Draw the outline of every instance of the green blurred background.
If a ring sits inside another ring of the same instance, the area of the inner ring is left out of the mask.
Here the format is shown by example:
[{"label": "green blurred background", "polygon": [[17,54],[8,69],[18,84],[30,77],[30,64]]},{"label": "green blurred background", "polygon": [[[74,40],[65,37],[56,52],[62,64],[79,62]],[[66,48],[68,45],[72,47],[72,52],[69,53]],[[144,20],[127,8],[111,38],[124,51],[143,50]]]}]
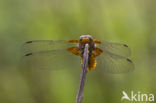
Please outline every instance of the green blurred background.
[{"label": "green blurred background", "polygon": [[[65,70],[57,72],[45,71],[25,72],[21,72],[22,68],[19,67],[19,63],[21,56],[21,46],[25,41],[32,40],[53,40],[62,39],[79,38],[80,35],[87,34],[91,34],[94,38],[98,38],[110,41],[122,42],[127,44],[131,47],[132,53],[131,59],[135,62],[135,70],[129,73],[114,75],[102,73],[97,69],[88,73],[84,93],[83,103],[121,103],[122,92],[123,90],[129,93],[133,91],[137,93],[139,91],[142,93],[151,93],[156,94],[156,28],[156,0],[82,0],[1,0],[0,3],[0,103],[75,103],[76,95],[79,83],[79,75],[80,71],[76,74]],[[128,103],[128,101],[124,102]]]}]

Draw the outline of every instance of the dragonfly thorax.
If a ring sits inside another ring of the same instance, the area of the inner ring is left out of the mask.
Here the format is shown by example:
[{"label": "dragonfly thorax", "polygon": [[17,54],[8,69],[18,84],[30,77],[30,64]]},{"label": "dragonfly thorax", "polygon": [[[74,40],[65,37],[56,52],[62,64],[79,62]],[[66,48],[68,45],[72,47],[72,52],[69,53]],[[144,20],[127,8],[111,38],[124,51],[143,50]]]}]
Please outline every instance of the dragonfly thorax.
[{"label": "dragonfly thorax", "polygon": [[80,36],[79,49],[81,52],[83,54],[85,46],[87,43],[89,46],[89,53],[90,55],[95,48],[95,44],[93,39],[92,36],[88,35],[83,35],[81,36]]}]

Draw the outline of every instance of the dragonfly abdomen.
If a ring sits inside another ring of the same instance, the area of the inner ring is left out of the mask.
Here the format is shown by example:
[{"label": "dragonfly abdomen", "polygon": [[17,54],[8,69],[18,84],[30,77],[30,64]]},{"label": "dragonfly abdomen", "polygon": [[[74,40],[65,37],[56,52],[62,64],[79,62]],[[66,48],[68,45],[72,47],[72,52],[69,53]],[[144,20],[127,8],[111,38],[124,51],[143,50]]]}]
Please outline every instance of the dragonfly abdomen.
[{"label": "dragonfly abdomen", "polygon": [[[92,53],[89,55],[88,62],[87,70],[94,70],[96,68],[97,62],[94,54]],[[83,62],[83,58],[81,56],[81,65]]]}]

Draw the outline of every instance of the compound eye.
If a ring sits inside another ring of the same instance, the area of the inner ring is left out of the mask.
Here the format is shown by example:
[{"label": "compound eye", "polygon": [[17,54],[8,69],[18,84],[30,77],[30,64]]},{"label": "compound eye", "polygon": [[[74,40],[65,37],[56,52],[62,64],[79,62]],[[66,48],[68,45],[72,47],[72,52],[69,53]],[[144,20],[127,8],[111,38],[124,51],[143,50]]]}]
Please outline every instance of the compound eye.
[{"label": "compound eye", "polygon": [[80,35],[80,39],[81,41],[83,37],[84,38],[83,34],[81,37]]},{"label": "compound eye", "polygon": [[89,41],[93,41],[92,37],[89,37]]}]

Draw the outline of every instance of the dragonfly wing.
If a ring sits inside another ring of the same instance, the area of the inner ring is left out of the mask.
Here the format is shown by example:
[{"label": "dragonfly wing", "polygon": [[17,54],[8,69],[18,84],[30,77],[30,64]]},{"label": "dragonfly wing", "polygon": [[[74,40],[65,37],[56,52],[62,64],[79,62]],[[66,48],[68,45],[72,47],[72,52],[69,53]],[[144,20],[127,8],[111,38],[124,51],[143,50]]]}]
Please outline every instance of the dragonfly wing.
[{"label": "dragonfly wing", "polygon": [[34,40],[36,41],[31,41],[25,42],[22,46],[22,51],[24,54],[24,55],[28,53],[35,52],[45,51],[54,50],[63,49],[72,47],[76,46],[76,43],[69,43],[68,40],[55,40],[57,41],[49,40]]},{"label": "dragonfly wing", "polygon": [[106,51],[104,51],[101,55],[97,57],[98,65],[97,63],[97,68],[100,68],[106,72],[113,73],[123,73],[131,71],[134,69],[134,65],[132,61],[129,59],[125,57],[113,54]]},{"label": "dragonfly wing", "polygon": [[101,43],[96,45],[98,46],[97,47],[102,49],[103,51],[107,51],[113,54],[119,55],[125,57],[126,57],[130,56],[131,52],[129,47],[125,44],[119,43],[110,42],[106,41],[101,41]]},{"label": "dragonfly wing", "polygon": [[80,57],[72,54],[73,53],[71,53],[67,51],[65,50],[67,49],[62,49],[64,50],[52,50],[39,52],[35,52],[29,53],[23,56],[21,60],[21,65],[23,68],[34,69],[46,69],[44,70],[48,69],[53,70],[69,68],[81,68]]}]

